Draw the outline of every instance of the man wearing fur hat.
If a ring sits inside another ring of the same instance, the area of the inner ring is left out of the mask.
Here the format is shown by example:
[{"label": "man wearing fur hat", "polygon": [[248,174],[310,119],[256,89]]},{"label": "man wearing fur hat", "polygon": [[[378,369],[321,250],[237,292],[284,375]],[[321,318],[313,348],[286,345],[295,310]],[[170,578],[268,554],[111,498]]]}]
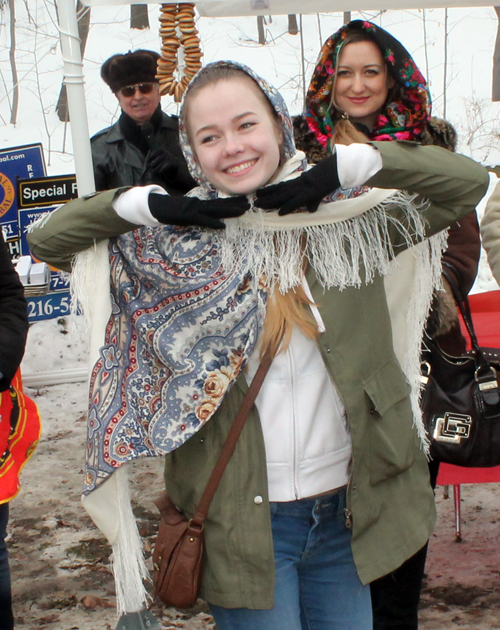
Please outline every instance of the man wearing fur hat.
[{"label": "man wearing fur hat", "polygon": [[158,53],[148,50],[137,50],[123,54],[116,54],[105,61],[101,68],[101,77],[116,96],[122,111],[119,119],[114,125],[102,130],[92,137],[91,146],[96,187],[97,191],[126,186],[156,184],[163,186],[170,195],[184,194],[196,184],[190,175],[179,145],[177,116],[168,116],[161,110],[159,84],[156,77]]}]

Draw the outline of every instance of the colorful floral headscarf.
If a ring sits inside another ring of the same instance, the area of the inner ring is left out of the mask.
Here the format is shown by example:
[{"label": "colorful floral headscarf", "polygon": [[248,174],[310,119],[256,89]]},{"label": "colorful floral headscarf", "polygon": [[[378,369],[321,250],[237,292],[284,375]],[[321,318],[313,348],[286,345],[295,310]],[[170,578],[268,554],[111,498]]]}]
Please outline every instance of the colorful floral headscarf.
[{"label": "colorful floral headscarf", "polygon": [[401,43],[386,31],[370,22],[357,20],[345,25],[330,37],[324,44],[318,59],[308,91],[306,102],[306,117],[309,127],[321,144],[326,147],[333,133],[336,122],[332,118],[331,114],[334,107],[330,102],[338,56],[349,31],[359,30],[368,34],[380,50],[390,73],[402,89],[400,98],[385,105],[375,122],[370,136],[371,140],[403,140],[418,141],[430,118],[431,100],[426,81],[408,52]]}]

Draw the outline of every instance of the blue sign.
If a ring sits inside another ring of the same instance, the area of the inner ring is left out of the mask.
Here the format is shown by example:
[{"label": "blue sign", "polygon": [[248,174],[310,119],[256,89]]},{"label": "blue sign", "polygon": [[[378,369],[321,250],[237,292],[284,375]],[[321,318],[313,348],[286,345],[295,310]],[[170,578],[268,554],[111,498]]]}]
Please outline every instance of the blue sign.
[{"label": "blue sign", "polygon": [[[69,314],[71,302],[68,279],[67,275],[52,269],[49,293],[43,296],[31,297],[27,297],[28,307],[28,318],[29,322],[33,322],[63,316]],[[19,220],[20,244],[21,255],[30,255],[27,239],[27,227],[34,221],[44,215],[53,211],[55,207],[44,207],[33,209],[22,209],[18,210]]]},{"label": "blue sign", "polygon": [[[54,211],[54,206],[22,209],[18,197],[18,184],[20,180],[36,180],[36,187],[38,191],[45,186],[52,186],[49,191],[54,192],[54,182],[41,180],[46,174],[42,144],[27,145],[0,150],[0,225],[13,258],[30,254],[26,236],[28,226],[35,220],[48,212]],[[28,307],[28,317],[31,322],[67,315],[70,311],[70,296],[68,278],[56,270],[52,270],[49,291],[46,295],[27,297]],[[67,184],[69,192],[68,197],[76,195],[73,184],[75,180],[73,175],[57,178],[63,180],[62,185]],[[49,198],[48,192],[43,196]]]},{"label": "blue sign", "polygon": [[40,320],[50,319],[70,314],[70,295],[68,291],[51,293],[44,296],[36,297],[31,297],[27,299],[28,307],[28,318],[29,322],[42,321]]},{"label": "blue sign", "polygon": [[[46,173],[42,144],[33,144],[0,150],[0,225],[8,242],[19,238],[18,219],[17,180],[44,177]],[[12,250],[10,255],[19,253]]]}]

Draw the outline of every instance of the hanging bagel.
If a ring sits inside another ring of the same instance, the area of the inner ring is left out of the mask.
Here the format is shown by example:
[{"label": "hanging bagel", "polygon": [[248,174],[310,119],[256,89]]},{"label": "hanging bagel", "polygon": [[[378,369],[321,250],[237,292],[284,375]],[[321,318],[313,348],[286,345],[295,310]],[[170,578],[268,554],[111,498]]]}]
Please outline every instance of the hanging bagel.
[{"label": "hanging bagel", "polygon": [[[162,4],[160,8],[160,27],[159,32],[162,43],[161,50],[161,58],[159,59],[156,77],[160,83],[160,95],[170,95],[174,97],[175,102],[180,102],[187,86],[192,78],[202,68],[201,59],[202,55],[199,37],[194,20],[195,16],[194,5],[190,3],[181,3],[177,4]],[[180,49],[184,54],[184,66],[182,73],[178,71]]]}]

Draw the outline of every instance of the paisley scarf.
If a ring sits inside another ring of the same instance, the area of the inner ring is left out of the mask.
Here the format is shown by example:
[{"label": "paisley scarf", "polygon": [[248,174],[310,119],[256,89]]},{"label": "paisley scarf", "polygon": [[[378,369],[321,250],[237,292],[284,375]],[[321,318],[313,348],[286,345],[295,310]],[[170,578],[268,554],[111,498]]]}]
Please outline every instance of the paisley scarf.
[{"label": "paisley scarf", "polygon": [[331,100],[338,57],[349,31],[359,30],[369,35],[380,50],[390,73],[400,87],[398,98],[386,104],[376,119],[370,136],[370,140],[401,140],[418,141],[430,118],[431,100],[426,81],[408,52],[399,41],[383,29],[370,22],[359,20],[355,20],[341,27],[337,32],[330,36],[324,44],[315,67],[306,98],[306,117],[309,127],[321,144],[326,147],[333,133],[337,118],[331,115],[336,110]]}]

